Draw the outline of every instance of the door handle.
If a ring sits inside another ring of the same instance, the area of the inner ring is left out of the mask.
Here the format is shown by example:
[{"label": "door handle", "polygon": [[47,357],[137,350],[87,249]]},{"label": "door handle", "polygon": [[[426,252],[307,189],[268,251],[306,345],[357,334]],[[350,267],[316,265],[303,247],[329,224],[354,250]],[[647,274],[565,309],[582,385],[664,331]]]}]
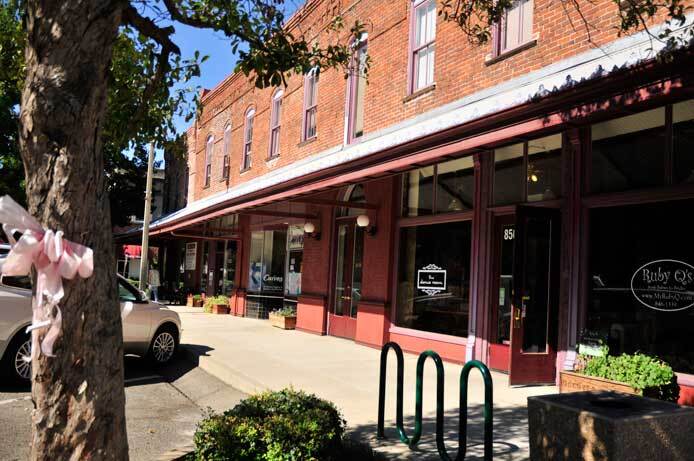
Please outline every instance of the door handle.
[{"label": "door handle", "polygon": [[347,296],[342,296],[341,299],[347,300],[351,300],[351,297]]}]

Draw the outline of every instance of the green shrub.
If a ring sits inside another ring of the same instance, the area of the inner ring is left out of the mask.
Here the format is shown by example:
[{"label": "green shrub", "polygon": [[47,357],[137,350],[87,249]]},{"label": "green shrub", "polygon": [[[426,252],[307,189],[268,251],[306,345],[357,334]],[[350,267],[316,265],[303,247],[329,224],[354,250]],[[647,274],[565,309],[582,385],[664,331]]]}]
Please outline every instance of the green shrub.
[{"label": "green shrub", "polygon": [[284,307],[281,309],[279,309],[271,312],[274,314],[277,315],[284,317],[296,317],[297,313],[295,308],[291,307]]},{"label": "green shrub", "polygon": [[195,296],[194,294],[192,298],[193,300],[194,301],[201,301],[202,299],[202,295],[200,294],[195,294]]},{"label": "green shrub", "polygon": [[332,403],[300,391],[286,389],[279,392],[269,392],[249,397],[232,409],[220,414],[212,413],[199,423],[194,437],[195,449],[192,459],[199,461],[220,461],[224,460],[245,461],[283,461],[336,460],[340,459],[345,423],[340,413]]},{"label": "green shrub", "polygon": [[679,387],[677,383],[677,378],[671,367],[663,361],[640,353],[634,354],[623,354],[619,356],[612,356],[608,355],[587,359],[582,374],[613,380],[627,384],[638,390],[645,396],[662,400],[676,402],[679,397]]},{"label": "green shrub", "polygon": [[217,305],[224,305],[228,306],[229,302],[229,297],[222,295],[218,296],[210,297],[206,298],[203,308],[206,313],[212,313],[212,306]]}]

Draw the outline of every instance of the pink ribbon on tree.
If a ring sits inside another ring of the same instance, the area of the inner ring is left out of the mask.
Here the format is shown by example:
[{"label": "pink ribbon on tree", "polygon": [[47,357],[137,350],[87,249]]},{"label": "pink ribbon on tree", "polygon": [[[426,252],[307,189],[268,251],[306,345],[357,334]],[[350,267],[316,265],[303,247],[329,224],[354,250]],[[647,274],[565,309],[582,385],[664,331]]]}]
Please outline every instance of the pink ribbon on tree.
[{"label": "pink ribbon on tree", "polygon": [[[27,332],[38,329],[48,329],[40,345],[41,352],[48,356],[53,356],[53,346],[61,331],[61,313],[58,304],[64,296],[63,279],[73,279],[77,275],[83,278],[89,278],[93,272],[93,251],[89,248],[64,239],[62,231],[55,232],[45,229],[23,208],[8,196],[1,196],[0,201],[0,221],[11,246],[11,250],[5,258],[0,260],[0,274],[11,276],[25,276],[30,274],[32,265],[35,267],[37,275],[35,295],[32,301],[33,317],[32,324],[27,328]],[[16,241],[15,233],[20,233],[21,237]]]}]

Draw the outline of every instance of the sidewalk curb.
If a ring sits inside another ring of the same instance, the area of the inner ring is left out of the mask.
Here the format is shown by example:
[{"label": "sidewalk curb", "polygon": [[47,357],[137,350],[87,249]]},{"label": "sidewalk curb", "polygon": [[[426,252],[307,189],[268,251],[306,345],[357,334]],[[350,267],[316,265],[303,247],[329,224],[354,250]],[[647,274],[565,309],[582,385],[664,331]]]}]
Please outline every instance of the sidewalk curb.
[{"label": "sidewalk curb", "polygon": [[195,446],[192,444],[188,444],[164,453],[158,457],[155,461],[183,461],[184,457],[191,453],[195,450]]},{"label": "sidewalk curb", "polygon": [[250,395],[260,393],[271,389],[257,381],[249,377],[240,371],[230,367],[222,362],[210,356],[199,355],[189,348],[187,344],[180,344],[180,350],[186,359],[196,365],[201,369],[230,386],[246,394]]}]

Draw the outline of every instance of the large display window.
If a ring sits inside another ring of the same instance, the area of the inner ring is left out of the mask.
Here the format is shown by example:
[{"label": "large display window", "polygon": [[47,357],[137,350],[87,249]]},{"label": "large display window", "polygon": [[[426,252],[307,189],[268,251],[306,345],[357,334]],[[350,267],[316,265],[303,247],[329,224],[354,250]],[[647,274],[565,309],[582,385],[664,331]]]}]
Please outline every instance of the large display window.
[{"label": "large display window", "polygon": [[694,335],[694,247],[691,243],[691,212],[694,208],[694,200],[679,200],[668,202],[593,209],[590,213],[590,244],[589,249],[590,271],[587,328],[602,334],[607,339],[611,354],[642,352],[660,357],[668,362],[676,372],[694,373],[694,350],[689,341]]},{"label": "large display window", "polygon": [[470,268],[472,221],[467,221],[405,227],[400,228],[400,245],[398,275],[398,289],[395,326],[437,333],[465,337],[468,333],[468,322],[470,302]]}]

